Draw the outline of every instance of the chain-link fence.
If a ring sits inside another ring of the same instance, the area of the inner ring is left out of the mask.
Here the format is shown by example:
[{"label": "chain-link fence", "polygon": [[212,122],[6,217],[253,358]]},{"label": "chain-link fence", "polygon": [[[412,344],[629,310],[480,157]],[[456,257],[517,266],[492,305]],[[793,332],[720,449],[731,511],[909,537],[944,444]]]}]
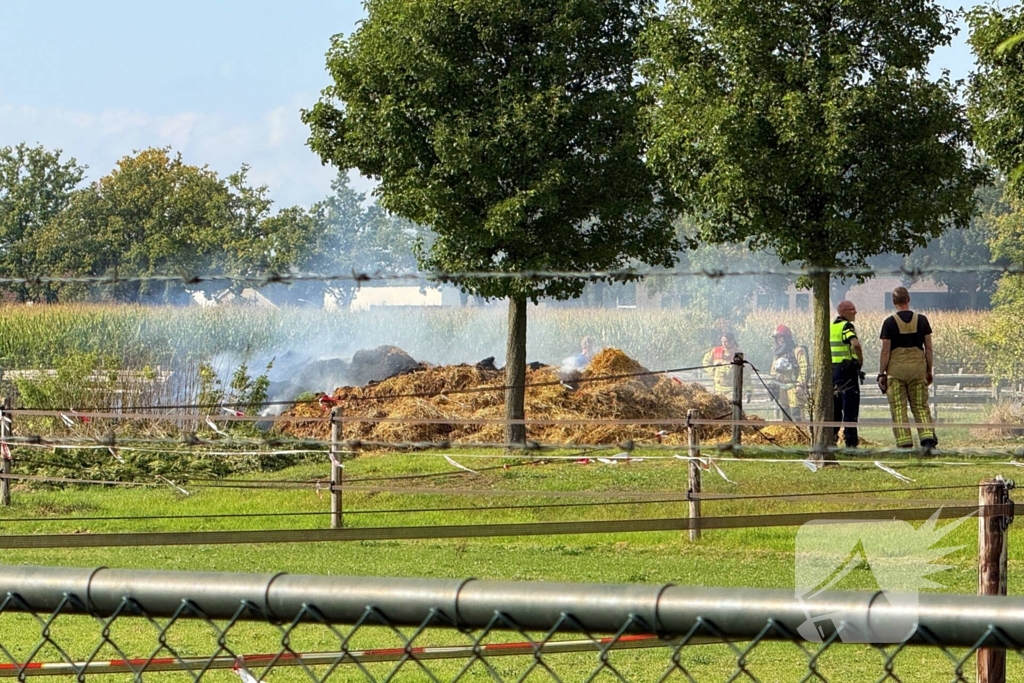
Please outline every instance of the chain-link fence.
[{"label": "chain-link fence", "polygon": [[[907,600],[887,601],[885,594],[844,592],[818,595],[807,605],[787,591],[639,585],[572,584],[207,573],[4,567],[0,569],[0,677],[73,676],[79,680],[100,675],[153,679],[272,680],[540,680],[975,681],[975,659],[982,647],[1009,651],[1009,680],[1021,680],[1024,669],[1017,651],[1024,635],[1024,599],[922,594],[909,612]],[[911,625],[895,644],[863,643],[901,620]]]}]

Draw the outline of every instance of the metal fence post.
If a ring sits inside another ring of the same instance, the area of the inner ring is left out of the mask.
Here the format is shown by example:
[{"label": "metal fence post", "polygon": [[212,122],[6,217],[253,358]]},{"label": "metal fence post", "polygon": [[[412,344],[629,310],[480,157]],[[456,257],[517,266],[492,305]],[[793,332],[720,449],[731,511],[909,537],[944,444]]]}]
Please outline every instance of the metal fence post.
[{"label": "metal fence post", "polygon": [[692,542],[701,538],[701,531],[699,522],[701,515],[701,503],[699,497],[701,490],[701,478],[699,438],[696,425],[692,424],[692,420],[698,416],[698,411],[690,408],[687,413],[688,449],[688,488],[689,510],[689,537]]},{"label": "metal fence post", "polygon": [[[0,505],[7,507],[11,506],[11,501],[10,480],[6,476],[11,474],[12,462],[7,455],[10,451],[8,446],[5,443],[0,454],[0,472],[4,475],[0,480]],[[0,401],[0,440],[5,440],[9,434],[7,423],[5,418],[7,418],[6,412],[9,408],[9,398],[3,397]]]},{"label": "metal fence post", "polygon": [[343,468],[341,464],[340,434],[341,430],[341,410],[339,406],[331,409],[331,444],[330,448],[331,472],[331,528],[342,528],[343,524],[342,513],[342,496]]},{"label": "metal fence post", "polygon": [[[1013,520],[1012,502],[1008,493],[1014,484],[998,477],[994,480],[982,481],[979,488],[979,505],[984,506],[979,517],[979,595],[1007,596],[1007,528]],[[977,683],[1006,683],[1006,653],[1005,649],[982,648],[977,651]]]},{"label": "metal fence post", "polygon": [[732,415],[733,422],[731,444],[737,447],[741,442],[741,426],[737,423],[742,420],[743,390],[743,371],[744,355],[741,353],[736,353],[732,362],[733,368],[733,382]]}]

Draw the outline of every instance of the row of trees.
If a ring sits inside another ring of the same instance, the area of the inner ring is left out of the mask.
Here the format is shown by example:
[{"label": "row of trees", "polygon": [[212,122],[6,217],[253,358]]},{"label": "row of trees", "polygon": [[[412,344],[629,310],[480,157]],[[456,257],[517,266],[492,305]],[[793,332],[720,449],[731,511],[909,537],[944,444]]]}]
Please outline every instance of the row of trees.
[{"label": "row of trees", "polygon": [[[994,270],[977,270],[976,266],[990,264],[1002,267],[1010,266],[1011,260],[1005,256],[992,254],[998,240],[1005,239],[1000,230],[1000,218],[1012,210],[1005,195],[1005,182],[999,180],[981,186],[976,193],[976,211],[967,228],[952,227],[908,254],[884,253],[866,259],[867,265],[879,272],[906,271],[902,282],[909,287],[913,282],[912,271],[927,271],[930,280],[947,288],[950,293],[962,295],[961,301],[970,309],[987,307],[1002,275]],[[656,278],[649,281],[649,287],[674,301],[679,301],[707,310],[717,317],[743,316],[751,309],[754,297],[784,295],[797,279],[787,275],[764,273],[758,275],[730,278],[729,282],[707,278]],[[749,272],[779,270],[782,264],[771,251],[751,250],[748,244],[705,244],[700,250],[680,252],[676,268],[691,271],[727,270]],[[836,302],[844,298],[858,279],[833,277],[831,281],[831,300]],[[688,236],[699,236],[699,229],[691,220],[679,220],[678,229]]]},{"label": "row of trees", "polygon": [[[85,169],[55,151],[23,145],[0,149],[0,227],[3,231],[0,277],[209,273],[224,273],[257,277],[268,273],[412,270],[416,266],[413,248],[417,237],[429,237],[429,233],[383,211],[350,188],[345,173],[335,179],[332,195],[308,209],[293,206],[272,214],[265,187],[251,187],[244,168],[222,180],[211,170],[188,165],[165,149],[150,149],[122,159],[115,171],[92,188],[82,188]],[[944,269],[931,277],[954,292],[990,296],[999,277],[993,272],[959,272],[978,263],[1009,264],[1009,257],[992,257],[991,246],[1013,240],[1000,234],[998,218],[1010,211],[1003,197],[1004,183],[983,186],[978,193],[978,212],[967,229],[951,229],[904,257],[885,255],[869,260],[871,267]],[[67,300],[94,299],[174,301],[196,290],[223,289],[223,283],[184,285],[159,282],[92,287],[71,283],[5,286],[8,298],[23,300]],[[790,276],[762,275],[735,282],[744,292],[734,297],[724,297],[719,282],[700,278],[653,279],[653,289],[688,305],[697,305],[721,316],[741,315],[749,308],[748,293],[769,294],[785,291],[794,281]],[[679,251],[675,267],[690,270],[736,269],[753,271],[777,268],[781,263],[771,252],[751,251],[746,245],[710,244],[697,251]],[[303,282],[291,286],[292,301],[321,304],[325,284]],[[676,219],[675,228],[680,244],[699,238],[699,227],[690,219]],[[837,301],[855,281],[832,279],[832,298]],[[343,299],[352,289],[332,282],[329,291]]]},{"label": "row of trees", "polygon": [[[250,184],[246,166],[225,178],[206,167],[191,166],[167,149],[147,149],[120,160],[112,172],[84,186],[85,168],[57,151],[23,145],[0,148],[0,277],[21,278],[38,275],[72,277],[219,274],[258,277],[271,273],[314,272],[337,274],[354,269],[364,272],[416,269],[413,246],[424,233],[408,221],[389,215],[350,187],[347,174],[341,172],[332,185],[333,194],[309,208],[294,206],[274,212],[267,188]],[[155,280],[126,282],[100,288],[72,282],[12,284],[3,287],[9,299],[47,301],[84,299],[177,301],[195,291],[225,289],[225,282],[187,284]],[[303,282],[292,287],[294,297],[322,304],[325,289],[344,299],[352,290],[343,283]]]},{"label": "row of trees", "polygon": [[[312,128],[311,147],[327,162],[379,179],[378,196],[386,209],[433,228],[439,237],[422,263],[443,271],[602,271],[641,263],[667,267],[679,249],[701,243],[742,245],[808,268],[814,303],[816,376],[814,399],[823,419],[831,418],[829,268],[865,266],[867,259],[884,251],[907,255],[950,228],[967,229],[975,212],[975,194],[989,175],[975,154],[971,122],[949,77],[930,78],[926,68],[935,48],[950,43],[956,17],[933,0],[670,0],[662,13],[656,0],[367,0],[367,19],[352,36],[335,36],[326,60],[333,81],[303,118]],[[978,123],[979,143],[1000,170],[1020,153],[1021,120],[1009,114],[983,131],[984,125],[1024,102],[1019,90],[1006,90],[1007,57],[985,59],[988,42],[1004,40],[1021,13],[988,9],[971,14],[972,38],[981,66],[972,80],[972,116]],[[506,418],[523,419],[526,301],[544,296],[577,297],[582,279],[552,277],[459,280],[473,294],[509,299]],[[696,231],[677,235],[671,224],[682,212],[691,217]],[[521,443],[526,429],[510,421],[508,440]],[[829,430],[818,430],[815,445],[828,443]]]}]

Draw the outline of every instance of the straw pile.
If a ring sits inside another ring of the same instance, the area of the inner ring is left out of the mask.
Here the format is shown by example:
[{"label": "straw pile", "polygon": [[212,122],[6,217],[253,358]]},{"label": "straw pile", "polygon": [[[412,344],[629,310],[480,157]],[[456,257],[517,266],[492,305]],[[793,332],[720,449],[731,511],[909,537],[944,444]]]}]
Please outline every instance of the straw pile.
[{"label": "straw pile", "polygon": [[1024,405],[1018,402],[1007,402],[1003,401],[992,405],[986,423],[1001,426],[1000,428],[976,428],[971,430],[971,435],[976,439],[987,441],[996,438],[1019,438],[1024,436]]},{"label": "straw pile", "polygon": [[[746,442],[757,444],[780,446],[809,445],[810,441],[808,432],[794,425],[784,424],[772,424],[764,427],[753,426],[744,428],[744,434],[750,437]],[[758,419],[748,415],[747,419]]]},{"label": "straw pile", "polygon": [[[701,418],[721,418],[731,412],[727,398],[709,393],[699,384],[684,384],[670,378],[651,375],[604,380],[597,379],[610,375],[622,375],[647,371],[618,349],[605,349],[592,360],[584,372],[561,378],[555,369],[546,367],[528,371],[527,384],[545,384],[526,388],[526,418],[542,420],[603,419],[635,420],[648,419],[685,419],[688,409],[696,409]],[[503,392],[485,389],[504,384],[504,372],[463,365],[425,368],[366,387],[340,387],[332,393],[347,418],[368,417],[501,420],[504,416]],[[411,424],[401,422],[363,423],[346,420],[343,427],[344,438],[379,442],[444,441],[503,442],[503,425]],[[632,440],[638,444],[655,442],[659,431],[666,428],[654,425],[587,425],[555,424],[528,426],[529,439],[543,443],[612,444]],[[329,426],[322,422],[312,423],[282,423],[286,432],[296,437],[329,439]],[[315,404],[301,404],[288,413],[293,415],[323,417],[325,408]],[[661,438],[663,443],[680,444],[687,440],[683,428],[668,428],[669,433]],[[720,436],[725,430],[702,430],[702,438]],[[467,389],[482,389],[471,393],[453,393]]]}]

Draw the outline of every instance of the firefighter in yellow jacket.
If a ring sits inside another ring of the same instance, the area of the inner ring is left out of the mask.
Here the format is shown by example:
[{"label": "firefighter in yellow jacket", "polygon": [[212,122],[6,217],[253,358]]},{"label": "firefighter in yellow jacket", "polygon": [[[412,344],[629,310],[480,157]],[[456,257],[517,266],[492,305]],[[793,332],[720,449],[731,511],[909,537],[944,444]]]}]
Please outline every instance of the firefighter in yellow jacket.
[{"label": "firefighter in yellow jacket", "polygon": [[733,388],[733,368],[731,364],[736,353],[740,352],[735,335],[732,331],[724,331],[721,336],[720,345],[715,347],[705,354],[702,365],[707,366],[719,366],[707,369],[713,378],[713,389],[715,393],[731,396]]},{"label": "firefighter in yellow jacket", "polygon": [[778,391],[772,391],[780,405],[794,421],[802,421],[807,401],[808,390],[809,354],[806,346],[796,344],[791,331],[786,325],[778,325],[773,336],[774,346],[773,351],[774,357],[771,369],[771,376]]},{"label": "firefighter in yellow jacket", "polygon": [[[933,382],[933,366],[932,329],[927,317],[910,310],[910,294],[904,286],[893,290],[892,299],[896,312],[884,321],[880,335],[882,342],[878,380],[879,388],[887,394],[893,422],[897,424],[910,423],[907,409],[908,401],[915,422],[919,424],[918,431],[921,447],[927,451],[936,448],[938,444],[928,404],[928,386]],[[893,427],[898,448],[913,448],[913,437],[909,427]]]}]

